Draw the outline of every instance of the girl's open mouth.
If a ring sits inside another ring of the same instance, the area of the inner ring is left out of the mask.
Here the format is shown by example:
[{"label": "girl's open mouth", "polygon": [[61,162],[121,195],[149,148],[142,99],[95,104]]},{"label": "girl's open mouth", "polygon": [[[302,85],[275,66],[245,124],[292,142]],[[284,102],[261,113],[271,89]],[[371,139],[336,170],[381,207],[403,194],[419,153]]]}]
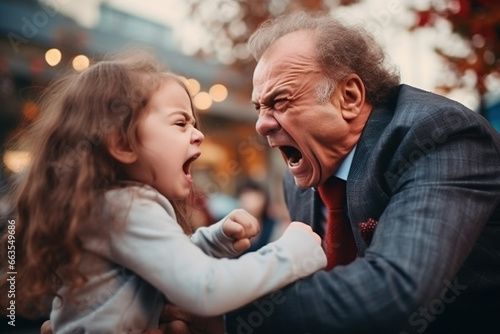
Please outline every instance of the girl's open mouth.
[{"label": "girl's open mouth", "polygon": [[190,158],[184,163],[182,168],[185,174],[190,177],[190,170],[191,164],[202,154],[200,153],[197,154]]}]

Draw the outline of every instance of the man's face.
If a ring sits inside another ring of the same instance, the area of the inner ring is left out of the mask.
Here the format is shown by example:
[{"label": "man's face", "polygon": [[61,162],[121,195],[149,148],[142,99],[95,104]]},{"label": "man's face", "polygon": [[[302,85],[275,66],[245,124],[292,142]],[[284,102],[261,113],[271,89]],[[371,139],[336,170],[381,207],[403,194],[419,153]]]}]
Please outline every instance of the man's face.
[{"label": "man's face", "polygon": [[353,147],[352,143],[348,140],[350,128],[348,122],[343,118],[337,88],[326,103],[318,103],[316,91],[326,81],[315,60],[315,42],[311,32],[299,31],[285,35],[268,48],[258,63],[254,73],[252,100],[258,113],[256,129],[259,134],[266,136],[270,146],[279,149],[298,186],[302,188],[319,186],[334,173],[343,159]]}]

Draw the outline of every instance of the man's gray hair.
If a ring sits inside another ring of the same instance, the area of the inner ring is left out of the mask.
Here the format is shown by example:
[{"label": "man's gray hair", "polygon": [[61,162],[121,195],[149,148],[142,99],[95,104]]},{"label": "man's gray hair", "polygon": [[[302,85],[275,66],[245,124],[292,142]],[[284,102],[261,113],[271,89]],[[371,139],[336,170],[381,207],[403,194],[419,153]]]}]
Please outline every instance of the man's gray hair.
[{"label": "man's gray hair", "polygon": [[281,37],[296,31],[311,31],[316,38],[317,60],[318,65],[325,75],[326,81],[319,84],[316,91],[318,100],[326,102],[330,96],[325,100],[325,94],[332,94],[335,85],[351,74],[357,74],[361,79],[365,87],[367,101],[373,105],[385,102],[391,90],[400,84],[399,72],[386,62],[386,56],[381,47],[364,28],[348,25],[329,15],[314,15],[304,12],[293,12],[264,22],[251,36],[248,43],[248,48],[257,61],[261,58],[264,52]]}]

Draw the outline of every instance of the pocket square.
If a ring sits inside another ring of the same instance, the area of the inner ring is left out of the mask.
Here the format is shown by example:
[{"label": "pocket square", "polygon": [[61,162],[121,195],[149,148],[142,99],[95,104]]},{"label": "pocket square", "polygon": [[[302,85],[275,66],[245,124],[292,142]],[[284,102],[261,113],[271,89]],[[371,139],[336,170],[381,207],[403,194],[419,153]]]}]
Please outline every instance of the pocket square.
[{"label": "pocket square", "polygon": [[373,234],[378,223],[379,222],[372,218],[370,218],[365,222],[361,222],[358,224],[362,239],[363,239],[367,246],[369,246],[371,242],[373,235]]}]

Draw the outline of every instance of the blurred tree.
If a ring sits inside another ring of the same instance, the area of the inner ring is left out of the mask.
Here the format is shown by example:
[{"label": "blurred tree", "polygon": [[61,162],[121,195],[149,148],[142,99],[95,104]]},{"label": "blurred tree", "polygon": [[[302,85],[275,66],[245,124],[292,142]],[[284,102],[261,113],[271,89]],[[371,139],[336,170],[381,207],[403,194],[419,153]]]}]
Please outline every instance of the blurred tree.
[{"label": "blurred tree", "polygon": [[240,92],[248,96],[248,91],[242,92],[241,89],[251,90],[251,80],[255,62],[246,47],[247,40],[260,24],[270,18],[291,10],[300,9],[317,12],[328,12],[336,7],[349,5],[360,1],[358,0],[237,0],[215,0],[211,1],[195,0],[188,0],[190,7],[189,18],[192,23],[196,24],[204,30],[206,39],[195,53],[204,58],[216,56],[219,61],[237,68],[239,72],[243,74],[242,78],[248,78],[248,82],[241,82]]},{"label": "blurred tree", "polygon": [[212,1],[194,0],[188,0],[190,7],[189,17],[202,26],[213,39],[210,47],[198,50],[201,55],[215,53],[221,61],[230,64],[234,63],[238,66],[252,61],[251,57],[246,49],[246,43],[249,37],[259,25],[269,18],[294,9],[302,9],[310,11],[327,12],[339,6],[348,5],[358,2],[360,0],[254,0],[250,1],[244,0],[216,0]]},{"label": "blurred tree", "polygon": [[454,74],[454,80],[448,84],[440,87],[445,92],[464,85],[464,74],[473,73],[476,78],[476,88],[481,100],[480,112],[484,110],[484,96],[489,90],[489,82],[500,80],[500,1],[496,0],[434,0],[431,4],[430,8],[423,10],[414,9],[416,19],[412,29],[416,29],[424,27],[434,27],[442,20],[446,20],[451,26],[453,33],[459,35],[465,43],[467,51],[462,57],[451,54],[443,47],[436,48],[436,52],[446,60]]},{"label": "blurred tree", "polygon": [[[427,27],[435,28],[444,22],[448,22],[453,33],[460,37],[467,50],[458,55],[453,53],[444,45],[436,47],[435,51],[444,58],[454,77],[438,87],[445,94],[456,88],[467,86],[465,77],[476,76],[476,88],[482,104],[484,95],[489,92],[490,82],[500,82],[500,0],[430,0],[430,6],[426,9],[411,9],[415,14],[415,20],[410,30]],[[259,25],[269,18],[294,9],[302,9],[319,12],[329,12],[340,6],[347,6],[361,1],[359,0],[216,0],[211,1],[195,0],[187,0],[190,8],[189,15],[191,22],[195,22],[205,33],[205,42],[193,52],[204,58],[216,57],[221,62],[237,68],[249,82],[241,82],[240,93],[248,94],[248,90],[242,93],[241,88],[249,87],[255,62],[246,48],[246,41]]]}]

